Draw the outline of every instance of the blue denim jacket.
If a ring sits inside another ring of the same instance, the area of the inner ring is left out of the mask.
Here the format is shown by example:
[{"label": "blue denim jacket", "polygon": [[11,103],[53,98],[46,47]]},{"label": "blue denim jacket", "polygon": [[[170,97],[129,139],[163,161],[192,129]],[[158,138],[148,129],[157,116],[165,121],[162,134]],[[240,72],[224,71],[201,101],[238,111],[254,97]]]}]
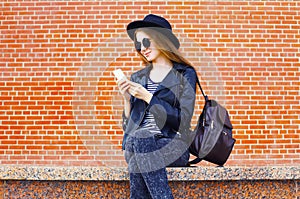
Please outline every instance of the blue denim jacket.
[{"label": "blue denim jacket", "polygon": [[[155,92],[149,104],[142,100],[132,97],[130,98],[131,106],[130,117],[126,118],[123,113],[123,126],[124,134],[122,148],[124,151],[127,136],[137,129],[140,125],[144,117],[146,111],[150,111],[154,116],[156,124],[161,130],[163,136],[173,138],[177,133],[185,134],[189,131],[194,110],[197,76],[196,71],[192,67],[173,62],[173,68],[163,80]],[[151,68],[151,66],[148,66],[136,72],[131,75],[131,81],[138,83],[145,87],[147,82]]]}]

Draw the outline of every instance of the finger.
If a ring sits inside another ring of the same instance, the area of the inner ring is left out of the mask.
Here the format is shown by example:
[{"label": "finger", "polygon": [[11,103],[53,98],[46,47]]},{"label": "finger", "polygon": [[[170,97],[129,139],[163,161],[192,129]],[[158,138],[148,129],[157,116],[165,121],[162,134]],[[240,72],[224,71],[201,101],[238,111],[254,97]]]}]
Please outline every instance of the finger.
[{"label": "finger", "polygon": [[130,87],[129,83],[125,81],[126,82],[120,82],[120,84],[118,84],[119,88],[122,90],[126,87]]},{"label": "finger", "polygon": [[123,79],[117,81],[117,84],[120,85],[126,83],[124,82],[129,82],[125,80],[128,80],[126,79],[123,78]]},{"label": "finger", "polygon": [[128,81],[131,86],[136,87],[140,86],[142,85],[131,81]]},{"label": "finger", "polygon": [[137,94],[137,91],[138,87],[136,87],[130,86],[129,91],[130,94],[134,96],[138,95]]},{"label": "finger", "polygon": [[132,87],[130,86],[128,90],[129,93],[134,96],[134,87]]},{"label": "finger", "polygon": [[127,90],[131,87],[128,85],[121,85],[119,88],[120,93],[123,95],[127,92],[129,91]]},{"label": "finger", "polygon": [[130,88],[130,86],[128,85],[124,87],[121,89],[121,91],[123,94],[129,90]]}]

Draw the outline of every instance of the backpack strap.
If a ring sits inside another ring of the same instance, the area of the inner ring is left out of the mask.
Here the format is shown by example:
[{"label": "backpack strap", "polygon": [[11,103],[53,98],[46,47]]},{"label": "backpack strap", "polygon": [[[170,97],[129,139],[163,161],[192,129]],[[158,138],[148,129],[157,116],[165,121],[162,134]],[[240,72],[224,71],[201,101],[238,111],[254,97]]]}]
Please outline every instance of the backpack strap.
[{"label": "backpack strap", "polygon": [[202,159],[201,159],[197,157],[198,158],[193,159],[193,160],[188,162],[189,165],[194,164],[196,164],[202,161]]},{"label": "backpack strap", "polygon": [[[204,92],[201,86],[198,76],[196,76],[197,83],[202,94],[205,100],[206,103],[209,99],[208,97]],[[196,157],[196,158],[188,162],[188,165],[196,164],[202,161],[202,159],[198,157]]]},{"label": "backpack strap", "polygon": [[[208,102],[208,97],[203,90],[200,83],[196,70],[193,68],[195,70],[196,76],[196,80],[200,90],[206,102],[207,100]],[[181,73],[183,72],[180,72],[177,70],[177,75],[179,73],[181,74],[180,77],[179,78],[182,85],[183,83],[183,73],[182,75]]]},{"label": "backpack strap", "polygon": [[[196,76],[197,83],[203,96],[206,102],[207,100],[208,102],[208,97],[204,92],[201,86],[198,76]],[[197,73],[196,72],[196,74],[197,74]]]}]

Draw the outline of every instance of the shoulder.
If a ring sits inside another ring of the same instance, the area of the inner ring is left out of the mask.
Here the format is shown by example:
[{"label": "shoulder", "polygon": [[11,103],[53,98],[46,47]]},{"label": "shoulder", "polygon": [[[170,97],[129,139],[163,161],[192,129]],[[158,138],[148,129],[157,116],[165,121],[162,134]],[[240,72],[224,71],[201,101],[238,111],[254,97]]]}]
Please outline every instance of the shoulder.
[{"label": "shoulder", "polygon": [[197,73],[195,69],[193,68],[195,67],[189,66],[188,66],[185,71],[184,74],[187,74],[191,76],[197,76]]},{"label": "shoulder", "polygon": [[195,69],[194,68],[194,67],[187,65],[178,63],[174,63],[174,67],[173,65],[174,69],[175,69],[184,76],[188,76],[195,77],[197,76],[197,73]]}]

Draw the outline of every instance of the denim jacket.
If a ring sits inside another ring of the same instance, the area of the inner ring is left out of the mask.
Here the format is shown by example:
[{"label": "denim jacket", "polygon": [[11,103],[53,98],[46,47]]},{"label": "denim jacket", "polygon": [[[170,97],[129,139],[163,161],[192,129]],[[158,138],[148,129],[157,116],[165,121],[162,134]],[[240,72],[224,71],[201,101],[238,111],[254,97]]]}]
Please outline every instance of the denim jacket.
[{"label": "denim jacket", "polygon": [[[189,131],[194,110],[197,76],[196,71],[192,67],[173,62],[173,67],[161,83],[155,92],[149,104],[142,100],[132,96],[130,100],[131,107],[130,112],[130,117],[126,118],[123,112],[123,126],[124,134],[122,148],[124,151],[127,136],[136,130],[140,125],[145,115],[146,111],[150,111],[154,116],[156,124],[161,130],[162,136],[172,138],[178,133],[185,134]],[[136,72],[131,75],[131,81],[138,83],[145,87],[146,87],[147,82],[151,68],[151,66],[148,66]]]}]

